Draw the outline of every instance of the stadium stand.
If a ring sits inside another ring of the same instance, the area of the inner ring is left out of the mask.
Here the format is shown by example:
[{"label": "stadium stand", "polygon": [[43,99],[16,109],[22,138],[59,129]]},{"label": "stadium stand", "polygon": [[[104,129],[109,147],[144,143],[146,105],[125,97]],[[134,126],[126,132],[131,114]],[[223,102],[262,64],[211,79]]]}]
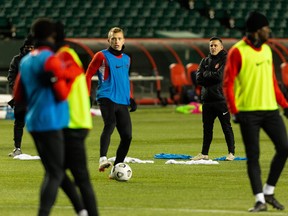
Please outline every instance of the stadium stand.
[{"label": "stadium stand", "polygon": [[[111,27],[116,25],[120,26],[129,33],[126,37],[133,38],[152,38],[159,37],[158,30],[167,31],[184,31],[195,33],[202,37],[209,37],[221,33],[222,37],[239,38],[243,35],[244,24],[243,20],[249,10],[257,9],[266,14],[270,21],[274,36],[278,38],[283,38],[288,29],[287,25],[288,16],[286,12],[288,8],[288,1],[282,0],[241,0],[237,1],[225,0],[156,0],[98,0],[96,1],[88,0],[1,0],[0,9],[0,19],[6,18],[12,20],[12,24],[16,26],[17,37],[22,38],[26,33],[33,19],[44,16],[64,20],[67,28],[71,29],[68,35],[75,38],[87,37],[85,38],[106,37],[104,33]],[[102,32],[96,33],[88,28],[101,28],[106,27]],[[80,27],[86,30],[79,31]],[[135,32],[135,28],[141,28]],[[78,19],[82,19],[80,23]]]},{"label": "stadium stand", "polygon": [[170,72],[170,78],[172,86],[171,86],[170,90],[171,98],[174,102],[175,104],[179,104],[183,102],[181,100],[182,95],[183,87],[189,85],[189,83],[187,79],[187,76],[185,68],[182,64],[176,63],[174,63],[169,66]]},{"label": "stadium stand", "polygon": [[[18,51],[20,45],[34,19],[40,17],[50,17],[56,20],[60,20],[65,24],[66,36],[77,43],[77,51],[86,68],[91,59],[91,55],[106,46],[107,30],[116,25],[124,28],[127,40],[125,49],[133,58],[131,71],[136,72],[141,75],[146,76],[154,75],[155,68],[158,72],[158,75],[163,76],[163,80],[155,82],[158,93],[161,89],[161,96],[168,97],[171,84],[169,65],[175,63],[180,63],[186,66],[191,62],[198,63],[208,54],[207,39],[216,34],[225,39],[225,48],[229,49],[243,34],[245,16],[250,10],[257,9],[267,15],[275,39],[271,39],[269,43],[273,51],[277,79],[282,83],[280,64],[288,61],[288,43],[285,35],[288,30],[288,12],[288,0],[282,0],[190,0],[60,0],[0,0],[0,30],[8,32],[7,23],[16,27],[16,40],[0,40],[1,50],[7,50],[1,53],[0,70],[0,76],[6,76],[10,60]],[[152,84],[147,82],[140,87],[150,88]],[[139,90],[135,85],[135,91]]]}]

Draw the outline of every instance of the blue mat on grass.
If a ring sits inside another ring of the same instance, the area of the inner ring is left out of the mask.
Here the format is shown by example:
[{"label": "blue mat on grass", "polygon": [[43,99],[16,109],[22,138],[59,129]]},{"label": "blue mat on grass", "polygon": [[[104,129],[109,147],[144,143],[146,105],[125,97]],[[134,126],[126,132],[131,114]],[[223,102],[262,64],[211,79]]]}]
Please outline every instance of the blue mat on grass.
[{"label": "blue mat on grass", "polygon": [[[225,161],[226,157],[227,156],[223,156],[221,157],[215,158],[212,160],[219,161]],[[234,160],[236,161],[247,160],[247,158],[245,157],[235,157]]]},{"label": "blue mat on grass", "polygon": [[[156,159],[190,159],[194,157],[190,155],[180,154],[174,154],[162,153],[158,153],[160,154],[155,154],[154,157]],[[219,161],[225,161],[226,157],[227,156],[223,156],[221,157],[215,158],[212,160]],[[247,158],[245,157],[235,157],[235,161],[247,160]]]},{"label": "blue mat on grass", "polygon": [[156,159],[189,159],[193,157],[189,155],[179,154],[173,154],[162,153],[158,154],[155,154],[154,157]]}]

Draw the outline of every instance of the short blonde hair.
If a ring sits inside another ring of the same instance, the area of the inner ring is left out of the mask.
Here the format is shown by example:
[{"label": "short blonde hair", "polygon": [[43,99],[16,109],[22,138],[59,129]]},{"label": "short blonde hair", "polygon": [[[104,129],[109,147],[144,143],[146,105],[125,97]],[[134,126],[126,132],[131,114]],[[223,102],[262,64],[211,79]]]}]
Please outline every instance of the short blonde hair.
[{"label": "short blonde hair", "polygon": [[124,37],[124,32],[121,28],[117,27],[114,27],[110,29],[108,33],[108,39],[111,38],[112,34],[122,32]]}]

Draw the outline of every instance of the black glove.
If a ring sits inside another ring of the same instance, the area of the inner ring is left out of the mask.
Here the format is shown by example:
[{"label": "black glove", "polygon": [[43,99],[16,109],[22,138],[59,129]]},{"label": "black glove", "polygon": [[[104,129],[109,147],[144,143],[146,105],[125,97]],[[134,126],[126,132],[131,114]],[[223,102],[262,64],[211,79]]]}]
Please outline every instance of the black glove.
[{"label": "black glove", "polygon": [[237,114],[233,114],[232,117],[232,121],[237,124],[238,123],[240,122],[240,117],[239,113],[235,113]]},{"label": "black glove", "polygon": [[283,113],[286,118],[288,118],[288,108],[284,108],[284,113]]},{"label": "black glove", "polygon": [[49,86],[54,83],[57,82],[57,77],[55,77],[54,73],[50,71],[46,71],[44,72],[39,75],[39,79],[40,79],[42,84],[45,86]]},{"label": "black glove", "polygon": [[10,100],[7,104],[13,109],[15,105],[15,103],[14,98]]},{"label": "black glove", "polygon": [[131,107],[130,112],[133,112],[137,110],[137,105],[134,99],[132,98],[130,98],[130,109]]}]

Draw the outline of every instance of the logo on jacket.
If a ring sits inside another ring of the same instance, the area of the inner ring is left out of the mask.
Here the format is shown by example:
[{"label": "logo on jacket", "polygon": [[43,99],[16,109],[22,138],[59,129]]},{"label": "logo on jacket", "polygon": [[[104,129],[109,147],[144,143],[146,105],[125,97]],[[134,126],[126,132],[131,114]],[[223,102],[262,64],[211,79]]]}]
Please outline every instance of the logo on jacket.
[{"label": "logo on jacket", "polygon": [[219,64],[218,62],[215,66],[215,69],[218,69],[220,65]]},{"label": "logo on jacket", "polygon": [[257,61],[256,66],[259,66],[265,62],[266,61],[261,61],[263,62],[258,62]]}]

